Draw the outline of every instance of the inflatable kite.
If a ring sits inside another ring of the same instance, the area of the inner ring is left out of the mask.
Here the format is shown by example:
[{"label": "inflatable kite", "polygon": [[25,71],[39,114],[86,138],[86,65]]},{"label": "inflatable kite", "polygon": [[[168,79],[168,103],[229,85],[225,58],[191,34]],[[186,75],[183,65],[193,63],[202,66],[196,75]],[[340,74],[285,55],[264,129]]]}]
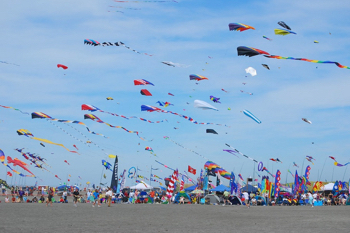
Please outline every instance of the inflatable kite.
[{"label": "inflatable kite", "polygon": [[248,110],[244,110],[243,112],[244,114],[252,119],[259,124],[262,123],[259,119],[250,112]]},{"label": "inflatable kite", "polygon": [[250,75],[252,76],[256,76],[257,74],[256,70],[252,67],[249,67],[245,69],[246,73],[252,74]]},{"label": "inflatable kite", "polygon": [[[210,96],[210,100],[211,100],[215,103],[221,103],[219,100],[221,99],[214,96]],[[222,88],[222,90],[223,90],[223,89]]]},{"label": "inflatable kite", "polygon": [[202,110],[207,110],[209,109],[218,111],[218,109],[208,103],[204,101],[199,100],[195,100],[194,103],[194,107],[204,109]]},{"label": "inflatable kite", "polygon": [[231,23],[227,26],[229,26],[229,30],[232,31],[239,31],[241,32],[246,30],[251,29],[255,30],[255,28],[251,26],[239,23]]}]

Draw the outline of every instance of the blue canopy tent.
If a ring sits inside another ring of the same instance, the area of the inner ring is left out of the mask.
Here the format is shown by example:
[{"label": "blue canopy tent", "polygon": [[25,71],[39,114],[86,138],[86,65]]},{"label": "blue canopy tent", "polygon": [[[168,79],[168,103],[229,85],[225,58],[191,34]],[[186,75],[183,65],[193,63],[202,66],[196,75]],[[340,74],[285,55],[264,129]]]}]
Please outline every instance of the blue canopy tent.
[{"label": "blue canopy tent", "polygon": [[252,192],[254,193],[258,191],[258,188],[255,187],[251,185],[247,184],[247,185],[243,187],[240,189],[241,193],[246,192],[250,193]]},{"label": "blue canopy tent", "polygon": [[209,191],[213,191],[220,192],[229,191],[230,193],[230,188],[224,185],[220,185],[214,188],[209,190]]},{"label": "blue canopy tent", "polygon": [[184,191],[189,192],[194,191],[197,187],[197,185],[194,185],[189,187],[185,189],[184,190]]},{"label": "blue canopy tent", "polygon": [[160,189],[164,191],[166,191],[166,188],[161,186],[159,186]]}]

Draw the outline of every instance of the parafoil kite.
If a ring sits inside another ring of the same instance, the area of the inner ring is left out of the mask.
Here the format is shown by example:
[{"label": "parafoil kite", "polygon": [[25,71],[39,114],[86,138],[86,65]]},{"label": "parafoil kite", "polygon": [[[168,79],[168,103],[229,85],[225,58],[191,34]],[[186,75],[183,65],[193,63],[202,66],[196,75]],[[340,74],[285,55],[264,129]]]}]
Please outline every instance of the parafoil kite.
[{"label": "parafoil kite", "polygon": [[313,123],[305,118],[302,118],[303,121],[307,123],[311,124]]},{"label": "parafoil kite", "polygon": [[215,130],[211,129],[206,129],[206,133],[218,134]]},{"label": "parafoil kite", "polygon": [[137,79],[139,80],[134,80],[134,85],[153,85],[154,87],[154,84],[144,79]]},{"label": "parafoil kite", "polygon": [[112,168],[112,164],[111,164],[105,160],[102,160],[102,165],[107,169],[105,170],[109,170],[112,171],[111,166]]},{"label": "parafoil kite", "polygon": [[[184,118],[190,121],[195,124],[204,124],[202,125],[210,124],[217,125],[221,125],[223,124],[206,123],[201,123],[194,120],[193,118],[180,114],[170,111],[166,111],[156,107],[148,105],[141,105],[141,111],[155,112],[154,111],[165,113],[170,113]],[[230,127],[226,125],[224,125],[227,127]]]},{"label": "parafoil kite", "polygon": [[278,24],[283,27],[289,30],[291,30],[291,29],[285,22],[281,21],[279,21]]},{"label": "parafoil kite", "polygon": [[121,117],[125,119],[127,119],[136,118],[149,123],[161,123],[166,121],[168,120],[156,121],[154,122],[146,119],[134,116],[130,117],[125,117],[127,116],[120,115],[113,113],[104,111],[92,105],[84,104],[82,104],[81,109],[82,110],[92,111],[91,112],[97,111],[109,114],[114,116]]},{"label": "parafoil kite", "polygon": [[211,100],[216,103],[221,103],[219,100],[221,99],[214,96],[210,96],[210,100]]},{"label": "parafoil kite", "polygon": [[247,116],[249,117],[259,124],[262,123],[260,120],[249,111],[248,110],[244,110],[243,113]]},{"label": "parafoil kite", "polygon": [[231,23],[227,26],[229,26],[229,30],[232,31],[239,31],[241,32],[246,30],[251,29],[255,30],[255,28],[251,26],[239,23]]},{"label": "parafoil kite", "polygon": [[111,97],[108,97],[105,99],[110,100],[115,100]]},{"label": "parafoil kite", "polygon": [[7,173],[7,177],[8,176],[12,177],[13,176],[11,172],[9,170]]},{"label": "parafoil kite", "polygon": [[253,56],[265,54],[266,55],[270,55],[270,54],[266,52],[255,48],[243,46],[238,46],[240,47],[237,47],[238,56],[247,56],[251,57]]},{"label": "parafoil kite", "polygon": [[204,110],[210,109],[218,111],[218,109],[208,103],[204,101],[198,100],[194,100],[194,107],[203,109]]},{"label": "parafoil kite", "polygon": [[252,76],[256,76],[257,74],[256,70],[252,67],[249,67],[245,69],[246,73],[252,74],[250,75]]},{"label": "parafoil kite", "polygon": [[23,177],[36,177],[33,175],[25,175],[19,172],[14,169],[9,165],[5,163],[5,156],[4,152],[0,149],[0,161],[3,165],[7,167],[15,173]]},{"label": "parafoil kite", "polygon": [[269,70],[270,70],[269,66],[266,64],[262,64],[263,67]]},{"label": "parafoil kite", "polygon": [[131,131],[121,126],[114,126],[108,123],[102,121],[101,119],[96,116],[92,114],[85,114],[84,117],[84,119],[89,119],[95,121],[99,123],[102,123],[108,125],[109,127],[116,128],[120,128],[124,130],[129,133],[135,133],[141,140],[145,140],[144,138],[140,137],[138,131]]},{"label": "parafoil kite", "polygon": [[200,75],[192,74],[190,75],[189,76],[190,80],[194,80],[199,81],[203,80],[207,80],[209,79],[205,77]]},{"label": "parafoil kite", "polygon": [[290,30],[284,29],[274,29],[275,34],[278,35],[284,35],[282,36],[286,35],[291,34],[296,34],[296,33]]},{"label": "parafoil kite", "polygon": [[14,167],[17,166],[18,166],[25,170],[29,173],[33,175],[34,177],[34,175],[28,168],[28,164],[27,164],[22,161],[18,159],[17,158],[13,159],[9,156],[7,156],[7,161],[10,165],[12,163]]},{"label": "parafoil kite", "polygon": [[146,89],[141,89],[140,93],[143,95],[148,96],[152,96],[152,94]]},{"label": "parafoil kite", "polygon": [[57,68],[61,68],[65,70],[69,68],[68,67],[64,65],[60,64],[57,64]]}]

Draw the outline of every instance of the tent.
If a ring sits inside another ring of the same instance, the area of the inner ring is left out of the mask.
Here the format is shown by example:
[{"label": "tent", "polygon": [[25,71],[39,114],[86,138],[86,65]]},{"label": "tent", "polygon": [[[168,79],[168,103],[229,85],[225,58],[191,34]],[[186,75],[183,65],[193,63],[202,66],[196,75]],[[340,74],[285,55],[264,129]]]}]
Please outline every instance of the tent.
[{"label": "tent", "polygon": [[230,193],[230,188],[224,185],[221,185],[217,186],[217,187],[210,190],[208,191],[215,191],[220,192],[229,191]]},{"label": "tent", "polygon": [[148,184],[144,183],[139,183],[136,185],[129,188],[135,190],[135,189],[139,190],[143,190],[147,189],[149,190],[154,188]]},{"label": "tent", "polygon": [[191,186],[187,188],[183,189],[185,190],[183,191],[190,192],[196,189],[197,187],[197,185],[192,185],[194,186]]},{"label": "tent", "polygon": [[153,199],[146,193],[148,192],[143,191],[142,190],[138,196],[137,197],[137,201],[136,199],[135,203],[144,203],[145,199],[147,203],[153,203]]},{"label": "tent", "polygon": [[177,193],[175,197],[175,203],[179,203],[179,200],[181,196],[185,198],[185,202],[191,202],[191,198],[190,197],[186,192],[182,191],[178,193]]},{"label": "tent", "polygon": [[335,183],[329,183],[320,188],[321,191],[332,191]]},{"label": "tent", "polygon": [[218,196],[214,194],[209,194],[204,197],[206,200],[209,199],[209,203],[212,204],[219,204],[220,202],[220,200]]},{"label": "tent", "polygon": [[247,184],[247,185],[241,188],[241,193],[246,192],[250,193],[252,192],[254,193],[258,191],[259,190],[255,187],[251,185]]},{"label": "tent", "polygon": [[242,203],[240,199],[236,196],[232,195],[234,196],[230,196],[229,199],[229,200],[232,204],[233,205],[242,205]]}]

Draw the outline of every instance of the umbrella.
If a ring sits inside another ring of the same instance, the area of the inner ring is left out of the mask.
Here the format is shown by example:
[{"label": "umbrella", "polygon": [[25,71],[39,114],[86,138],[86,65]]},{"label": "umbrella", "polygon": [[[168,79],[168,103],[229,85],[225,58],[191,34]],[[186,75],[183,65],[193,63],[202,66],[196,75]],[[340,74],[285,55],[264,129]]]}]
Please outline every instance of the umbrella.
[{"label": "umbrella", "polygon": [[193,191],[192,190],[191,194],[202,194],[205,192],[202,190],[197,189]]}]

